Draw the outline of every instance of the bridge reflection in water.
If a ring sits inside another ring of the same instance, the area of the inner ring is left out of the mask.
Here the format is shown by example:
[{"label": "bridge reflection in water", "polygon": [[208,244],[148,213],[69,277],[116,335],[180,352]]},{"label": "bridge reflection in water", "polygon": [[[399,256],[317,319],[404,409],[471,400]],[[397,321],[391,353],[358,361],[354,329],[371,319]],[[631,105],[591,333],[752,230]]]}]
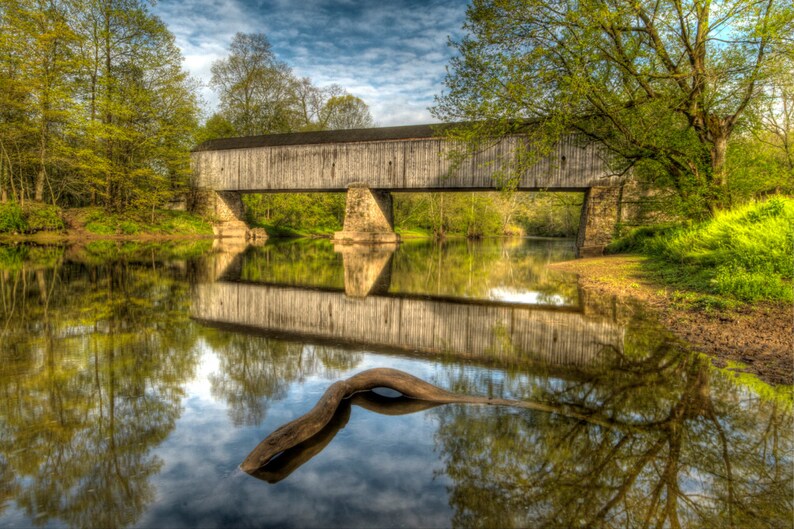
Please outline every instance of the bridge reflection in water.
[{"label": "bridge reflection in water", "polygon": [[503,365],[534,362],[555,366],[596,366],[612,361],[623,352],[625,329],[616,316],[602,312],[582,301],[575,307],[547,305],[535,306],[457,298],[394,294],[388,292],[391,258],[379,247],[377,251],[343,249],[345,273],[345,291],[240,281],[243,253],[240,248],[217,252],[207,264],[208,275],[193,285],[191,317],[211,325],[243,327],[268,334],[301,336],[326,342],[354,344],[373,348],[496,362]]}]

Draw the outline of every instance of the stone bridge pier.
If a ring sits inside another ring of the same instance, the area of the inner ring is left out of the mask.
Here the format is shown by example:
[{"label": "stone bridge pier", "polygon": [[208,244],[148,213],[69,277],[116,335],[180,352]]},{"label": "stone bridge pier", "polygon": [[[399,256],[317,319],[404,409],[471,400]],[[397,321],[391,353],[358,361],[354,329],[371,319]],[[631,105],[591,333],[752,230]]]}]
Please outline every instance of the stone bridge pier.
[{"label": "stone bridge pier", "polygon": [[353,183],[348,186],[346,198],[346,209],[343,230],[335,233],[333,238],[335,242],[345,244],[395,244],[400,240],[393,227],[393,206],[392,197],[390,191],[370,189],[365,183]]},{"label": "stone bridge pier", "polygon": [[241,193],[237,191],[217,191],[210,189],[201,189],[196,192],[196,203],[194,208],[198,213],[212,221],[214,235],[218,238],[237,239],[242,241],[263,242],[268,238],[264,228],[250,228],[245,221],[244,206]]}]

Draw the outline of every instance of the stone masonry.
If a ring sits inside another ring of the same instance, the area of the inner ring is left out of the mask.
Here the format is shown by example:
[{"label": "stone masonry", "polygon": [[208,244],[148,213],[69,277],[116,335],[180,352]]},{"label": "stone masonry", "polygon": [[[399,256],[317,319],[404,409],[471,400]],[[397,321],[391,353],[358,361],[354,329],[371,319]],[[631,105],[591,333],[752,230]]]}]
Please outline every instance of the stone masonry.
[{"label": "stone masonry", "polygon": [[577,242],[577,251],[578,257],[588,257],[602,255],[604,249],[612,240],[619,217],[620,207],[621,187],[591,187],[586,192],[581,214],[580,227]]},{"label": "stone masonry", "polygon": [[262,228],[250,228],[244,220],[244,208],[241,193],[230,191],[218,191],[206,190],[201,193],[196,210],[213,221],[213,232],[217,238],[231,238],[255,241],[263,241],[267,239],[267,235]]},{"label": "stone masonry", "polygon": [[334,242],[357,244],[376,244],[385,243],[392,244],[398,242],[399,238],[393,229],[393,214],[391,194],[387,191],[370,189],[366,184],[356,183],[348,186],[346,201],[346,209],[343,230],[334,234]]}]

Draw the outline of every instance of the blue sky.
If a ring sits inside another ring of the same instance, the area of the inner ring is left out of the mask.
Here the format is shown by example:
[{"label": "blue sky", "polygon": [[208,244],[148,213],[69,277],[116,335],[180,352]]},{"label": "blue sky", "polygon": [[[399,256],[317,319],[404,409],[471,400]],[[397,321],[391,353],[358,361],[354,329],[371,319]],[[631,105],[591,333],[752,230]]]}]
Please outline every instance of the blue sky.
[{"label": "blue sky", "polygon": [[212,62],[226,55],[230,41],[236,32],[262,32],[268,37],[278,58],[288,63],[299,77],[308,76],[319,86],[336,83],[367,102],[377,124],[383,126],[425,123],[433,121],[427,109],[442,90],[446,65],[455,50],[447,45],[448,38],[460,39],[467,0],[159,0],[154,9],[174,34],[185,58],[185,67],[206,86],[201,90],[209,114],[215,107],[218,99],[207,86]]}]

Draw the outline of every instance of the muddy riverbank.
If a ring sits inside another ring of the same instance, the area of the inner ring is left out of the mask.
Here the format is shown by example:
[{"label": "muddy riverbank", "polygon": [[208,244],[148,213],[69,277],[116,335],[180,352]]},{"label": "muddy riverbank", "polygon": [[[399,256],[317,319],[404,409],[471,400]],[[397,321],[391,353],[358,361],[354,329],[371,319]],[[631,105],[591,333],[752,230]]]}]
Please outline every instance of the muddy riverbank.
[{"label": "muddy riverbank", "polygon": [[758,375],[761,379],[774,384],[794,384],[794,308],[787,303],[761,303],[730,309],[703,307],[695,303],[688,303],[686,294],[657,283],[642,267],[643,257],[619,255],[560,262],[549,265],[552,269],[568,271],[578,274],[582,288],[601,294],[640,300],[653,311],[667,328],[697,350],[713,357],[716,364],[721,366],[741,364],[737,369]]}]

